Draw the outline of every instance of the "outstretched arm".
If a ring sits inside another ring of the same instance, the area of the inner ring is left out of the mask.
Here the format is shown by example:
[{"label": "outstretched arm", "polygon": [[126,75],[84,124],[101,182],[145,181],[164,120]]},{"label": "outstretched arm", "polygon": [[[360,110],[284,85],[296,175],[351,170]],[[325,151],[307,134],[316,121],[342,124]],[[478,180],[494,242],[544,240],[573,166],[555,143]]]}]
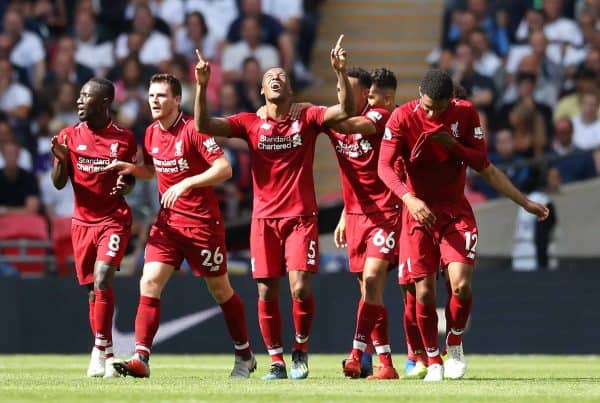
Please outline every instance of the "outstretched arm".
[{"label": "outstretched arm", "polygon": [[500,193],[507,197],[530,213],[537,216],[539,220],[544,220],[548,217],[549,211],[547,207],[540,204],[529,199],[518,190],[511,182],[506,175],[493,164],[489,164],[485,169],[479,172],[485,180],[487,182]]},{"label": "outstretched arm", "polygon": [[359,133],[366,136],[373,135],[377,133],[377,129],[375,125],[372,121],[367,118],[363,116],[354,116],[343,121],[333,124],[332,127],[334,129],[339,133],[344,134],[350,134]]},{"label": "outstretched arm", "polygon": [[206,97],[208,83],[210,76],[210,66],[209,62],[204,60],[202,55],[197,48],[196,53],[198,60],[195,70],[196,82],[196,92],[194,106],[194,120],[196,130],[200,132],[215,136],[226,137],[231,136],[231,129],[228,121],[223,118],[209,118]]},{"label": "outstretched arm", "polygon": [[331,124],[341,121],[355,115],[356,111],[356,106],[346,71],[346,65],[347,61],[346,57],[347,51],[340,45],[345,35],[341,34],[335,46],[331,51],[331,65],[335,72],[337,78],[338,98],[339,104],[328,108],[324,117],[324,123]]},{"label": "outstretched arm", "polygon": [[116,170],[120,176],[125,176],[130,175],[134,177],[146,180],[152,179],[155,174],[155,170],[153,165],[149,165],[145,164],[141,165],[137,165],[133,163],[123,161],[113,160],[109,165],[105,167],[105,170]]}]

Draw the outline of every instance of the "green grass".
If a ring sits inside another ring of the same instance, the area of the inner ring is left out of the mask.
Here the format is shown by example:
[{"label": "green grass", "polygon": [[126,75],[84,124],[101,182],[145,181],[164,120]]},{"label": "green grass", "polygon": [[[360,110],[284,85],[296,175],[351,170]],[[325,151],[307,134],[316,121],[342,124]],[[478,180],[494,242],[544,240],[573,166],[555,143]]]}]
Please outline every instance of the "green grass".
[{"label": "green grass", "polygon": [[[311,355],[310,360],[310,377],[306,380],[294,381],[290,380],[266,382],[259,380],[268,368],[268,357],[259,356],[259,369],[250,380],[231,380],[227,379],[234,357],[221,355],[174,356],[156,354],[152,359],[152,377],[148,379],[121,378],[117,379],[90,379],[85,377],[88,357],[81,355],[0,355],[0,402],[48,400],[66,402],[127,401],[208,401],[314,402],[335,401],[339,402],[420,401],[434,402],[441,401],[463,402],[502,401],[600,401],[600,356],[467,356],[470,365],[465,379],[458,381],[445,381],[438,384],[426,384],[421,381],[372,381],[344,379],[341,372],[341,355]],[[403,358],[397,355],[396,360],[398,368],[403,367]]]}]

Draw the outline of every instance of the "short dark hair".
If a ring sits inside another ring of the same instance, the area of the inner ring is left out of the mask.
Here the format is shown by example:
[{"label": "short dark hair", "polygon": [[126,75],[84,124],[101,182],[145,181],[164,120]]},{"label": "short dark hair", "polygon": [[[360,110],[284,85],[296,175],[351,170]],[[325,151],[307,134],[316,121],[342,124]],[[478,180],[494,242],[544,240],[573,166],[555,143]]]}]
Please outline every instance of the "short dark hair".
[{"label": "short dark hair", "polygon": [[454,89],[453,81],[448,73],[439,69],[431,69],[426,72],[421,81],[420,85],[421,93],[430,97],[434,100],[450,99],[453,95]]},{"label": "short dark hair", "polygon": [[371,87],[372,82],[372,78],[368,71],[362,68],[358,67],[352,67],[347,70],[348,77],[357,78],[360,86],[367,89]]},{"label": "short dark hair", "polygon": [[110,80],[100,77],[94,77],[87,82],[93,83],[98,86],[103,97],[107,97],[112,104],[115,96],[115,88],[114,84]]},{"label": "short dark hair", "polygon": [[395,74],[391,70],[384,68],[377,68],[371,71],[372,84],[376,86],[377,88],[388,89],[395,91],[397,87],[397,80]]},{"label": "short dark hair", "polygon": [[182,96],[182,89],[180,81],[175,77],[171,74],[159,73],[152,76],[150,80],[150,84],[155,83],[167,83],[169,86],[173,95],[176,96]]}]

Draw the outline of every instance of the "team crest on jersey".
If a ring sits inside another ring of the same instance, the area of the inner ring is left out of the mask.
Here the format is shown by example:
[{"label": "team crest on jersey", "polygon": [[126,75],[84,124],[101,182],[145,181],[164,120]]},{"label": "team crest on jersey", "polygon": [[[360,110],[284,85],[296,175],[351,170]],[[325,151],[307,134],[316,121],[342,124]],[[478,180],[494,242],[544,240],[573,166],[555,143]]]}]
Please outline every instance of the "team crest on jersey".
[{"label": "team crest on jersey", "polygon": [[183,145],[183,139],[182,139],[175,141],[175,154],[173,154],[177,157],[178,156],[182,156],[183,154],[183,149],[182,151]]},{"label": "team crest on jersey", "polygon": [[117,158],[118,152],[119,142],[110,144],[110,157],[113,158]]},{"label": "team crest on jersey", "polygon": [[475,127],[474,130],[474,138],[478,140],[482,140],[484,137],[484,135],[481,127]]},{"label": "team crest on jersey", "polygon": [[459,138],[460,137],[459,126],[459,122],[457,121],[453,123],[452,122],[451,127],[452,134],[455,138]]},{"label": "team crest on jersey", "polygon": [[177,160],[177,164],[179,168],[180,171],[188,170],[189,169],[189,165],[186,159],[185,158],[181,158]]},{"label": "team crest on jersey", "polygon": [[302,139],[300,135],[300,134],[297,133],[293,135],[292,139],[292,143],[294,147],[298,147],[302,145]]},{"label": "team crest on jersey", "polygon": [[294,120],[292,124],[291,129],[292,134],[300,133],[300,125],[298,120]]},{"label": "team crest on jersey", "polygon": [[367,139],[362,139],[359,144],[362,150],[365,154],[372,150],[373,148],[371,144]]},{"label": "team crest on jersey", "polygon": [[206,139],[203,143],[209,153],[215,153],[219,151],[219,147],[216,142],[214,138],[211,137],[211,138]]}]

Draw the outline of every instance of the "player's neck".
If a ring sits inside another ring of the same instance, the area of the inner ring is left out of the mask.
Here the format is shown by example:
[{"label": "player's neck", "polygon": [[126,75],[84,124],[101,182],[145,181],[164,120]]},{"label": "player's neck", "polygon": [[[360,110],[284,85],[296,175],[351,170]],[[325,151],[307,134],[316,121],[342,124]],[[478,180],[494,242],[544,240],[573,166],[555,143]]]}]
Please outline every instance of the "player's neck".
[{"label": "player's neck", "polygon": [[178,109],[177,111],[164,118],[160,119],[158,119],[158,121],[160,125],[163,130],[167,130],[171,128],[176,121],[178,119],[181,112]]},{"label": "player's neck", "polygon": [[106,128],[109,124],[111,120],[109,116],[108,115],[97,118],[90,118],[86,121],[88,127],[94,130],[100,130]]},{"label": "player's neck", "polygon": [[284,120],[289,113],[290,107],[290,103],[288,102],[278,104],[276,103],[267,103],[267,116],[272,119],[277,121]]}]

